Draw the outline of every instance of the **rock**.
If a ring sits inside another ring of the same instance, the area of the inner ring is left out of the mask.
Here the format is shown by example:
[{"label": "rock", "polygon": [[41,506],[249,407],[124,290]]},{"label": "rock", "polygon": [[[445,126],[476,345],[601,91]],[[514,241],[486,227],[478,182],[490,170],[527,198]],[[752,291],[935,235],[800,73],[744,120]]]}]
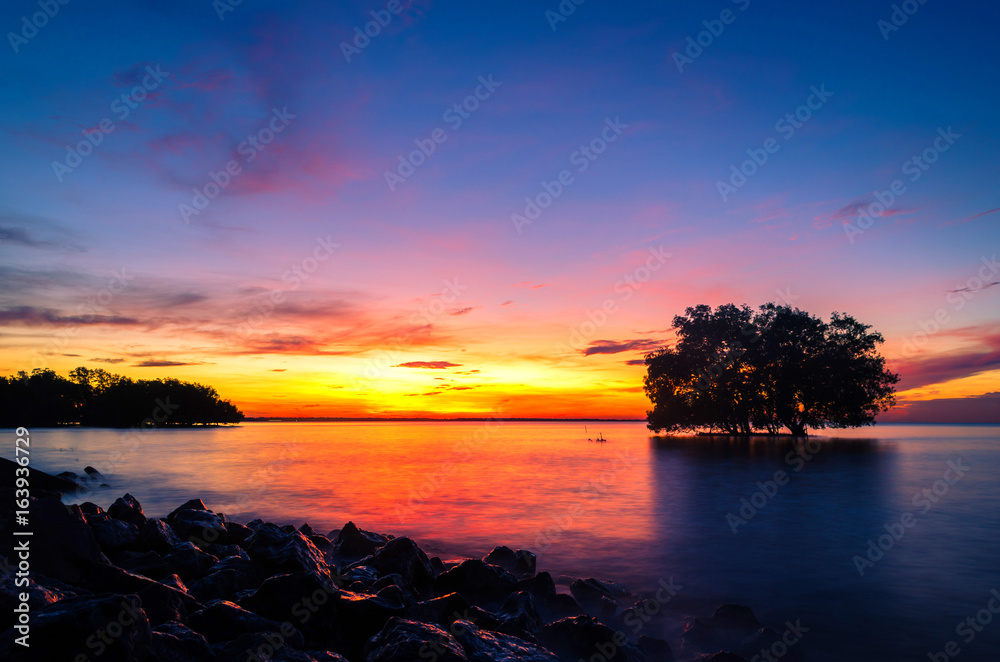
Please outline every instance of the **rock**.
[{"label": "rock", "polygon": [[762,624],[757,620],[750,607],[733,604],[723,604],[716,608],[712,616],[708,621],[712,625],[719,628],[738,629],[742,629],[754,631],[762,627]]},{"label": "rock", "polygon": [[300,572],[273,576],[264,581],[256,591],[238,602],[241,607],[265,617],[278,621],[289,621],[297,624],[304,633],[315,637],[320,636],[324,631],[335,628],[336,608],[340,598],[340,591],[326,574],[314,572]]},{"label": "rock", "polygon": [[470,662],[498,662],[510,660],[533,662],[559,662],[558,658],[552,653],[537,645],[509,635],[480,629],[471,622],[459,620],[453,624],[450,631],[461,646]]},{"label": "rock", "polygon": [[188,588],[181,578],[174,573],[163,578],[160,582],[167,586],[174,588],[186,593],[189,592]]},{"label": "rock", "polygon": [[446,627],[455,621],[469,618],[469,604],[459,593],[450,593],[443,596],[420,602],[412,606],[409,611],[409,616],[415,620],[437,624]]},{"label": "rock", "polygon": [[251,558],[261,563],[272,572],[279,573],[308,572],[327,572],[326,562],[323,555],[308,538],[298,531],[286,532],[272,524],[261,524],[244,543],[244,547]]},{"label": "rock", "polygon": [[231,640],[244,634],[255,633],[273,633],[279,636],[290,645],[296,648],[301,648],[303,644],[302,634],[289,623],[281,623],[258,615],[248,611],[231,602],[219,600],[212,603],[189,616],[189,623],[192,628],[204,635],[207,641],[212,644]]},{"label": "rock", "polygon": [[577,579],[570,586],[570,591],[579,604],[586,608],[597,610],[601,609],[601,598],[607,598],[617,603],[618,599],[630,597],[631,593],[623,586],[590,578],[585,580]]},{"label": "rock", "polygon": [[745,658],[727,651],[721,651],[715,654],[699,656],[698,662],[748,662]]},{"label": "rock", "polygon": [[126,493],[123,497],[118,498],[108,509],[108,514],[115,519],[123,521],[140,528],[145,523],[147,519],[143,513],[142,507],[139,501],[130,494]]},{"label": "rock", "polygon": [[304,535],[309,537],[317,534],[308,523],[304,523],[298,530]]},{"label": "rock", "polygon": [[252,529],[244,525],[232,522],[226,522],[227,537],[228,543],[242,546],[245,541],[250,535],[252,533]]},{"label": "rock", "polygon": [[160,519],[147,519],[145,523],[139,527],[139,537],[136,545],[137,549],[144,551],[154,551],[161,554],[168,552],[172,547],[182,542],[168,523]]},{"label": "rock", "polygon": [[357,565],[346,568],[340,576],[342,581],[348,585],[356,583],[363,585],[365,590],[373,588],[378,579],[378,574],[375,569],[365,565]]},{"label": "rock", "polygon": [[14,643],[15,630],[8,630],[0,636],[0,659],[13,661],[21,659],[44,660],[76,660],[83,651],[89,651],[102,662],[129,662],[146,659],[151,639],[150,625],[137,595],[104,595],[72,597],[48,606],[32,614],[30,637],[30,655],[23,655],[28,649]]},{"label": "rock", "polygon": [[224,545],[216,544],[204,544],[199,547],[205,552],[221,559],[236,557],[249,560],[249,556],[239,545],[231,544]]},{"label": "rock", "polygon": [[201,604],[186,592],[163,583],[154,581],[146,577],[129,573],[115,566],[104,564],[95,564],[88,573],[87,586],[96,591],[108,591],[121,594],[137,594],[141,600],[149,622],[154,626],[172,620],[185,621],[188,614],[202,608]]},{"label": "rock", "polygon": [[146,552],[125,552],[116,557],[115,562],[119,567],[134,574],[139,574],[158,581],[170,573],[169,566],[161,555],[153,551]]},{"label": "rock", "polygon": [[518,583],[518,590],[530,592],[538,598],[544,599],[554,596],[557,592],[556,585],[550,573],[546,572],[541,572],[533,577],[523,580]]},{"label": "rock", "polygon": [[667,641],[643,635],[639,637],[639,648],[645,655],[646,662],[672,662],[674,658],[673,652]]},{"label": "rock", "polygon": [[434,573],[427,556],[410,538],[400,537],[389,541],[375,552],[371,558],[363,561],[364,564],[374,568],[380,575],[398,574],[405,578],[412,586],[420,590],[429,588],[434,581]]},{"label": "rock", "polygon": [[529,551],[519,549],[515,551],[505,546],[498,546],[482,559],[485,563],[501,566],[517,577],[528,577],[535,574],[536,566],[536,555]]},{"label": "rock", "polygon": [[216,662],[348,662],[344,657],[329,651],[301,651],[294,648],[277,633],[253,633],[240,636],[233,640],[212,646]]},{"label": "rock", "polygon": [[392,573],[380,577],[374,584],[372,588],[378,593],[383,589],[391,586],[399,589],[404,601],[407,605],[411,605],[419,601],[421,597],[418,592],[406,578],[397,573]]},{"label": "rock", "polygon": [[191,583],[189,590],[192,595],[201,602],[208,602],[214,600],[233,600],[237,593],[256,588],[260,582],[255,578],[237,569],[231,568],[224,568],[219,570],[207,573],[204,577]]},{"label": "rock", "polygon": [[536,598],[530,593],[522,591],[510,595],[497,613],[498,617],[505,621],[514,625],[522,630],[533,633],[538,631],[543,626],[543,620],[538,610]]},{"label": "rock", "polygon": [[338,635],[335,648],[350,659],[360,659],[366,641],[381,630],[392,617],[404,617],[405,611],[398,604],[371,594],[358,594],[348,591],[341,590],[337,608],[337,623]]},{"label": "rock", "polygon": [[[77,586],[93,564],[107,562],[91,528],[87,524],[79,506],[66,506],[57,498],[31,498],[29,505],[33,535],[31,541],[31,571],[33,575],[43,575]],[[0,539],[9,541],[9,523],[6,531],[0,530]]]},{"label": "rock", "polygon": [[174,546],[164,557],[172,573],[177,574],[186,581],[192,581],[202,577],[218,562],[218,558],[199,550],[192,542],[185,542]]},{"label": "rock", "polygon": [[434,590],[439,596],[456,591],[472,603],[501,603],[515,588],[517,581],[509,572],[498,566],[487,564],[477,558],[464,561],[441,574],[434,582]]},{"label": "rock", "polygon": [[97,515],[87,516],[86,520],[96,540],[106,554],[117,552],[132,547],[137,543],[139,536],[138,526],[113,518],[107,512]]},{"label": "rock", "polygon": [[17,624],[18,616],[14,609],[21,604],[21,593],[27,594],[30,613],[34,614],[48,606],[71,597],[76,597],[77,593],[68,587],[64,588],[58,588],[44,585],[29,577],[27,586],[17,586],[13,573],[9,575],[0,575],[0,632]]},{"label": "rock", "polygon": [[84,515],[97,515],[101,514],[105,512],[101,507],[91,502],[85,502],[80,504],[80,508]]},{"label": "rock", "polygon": [[713,626],[707,620],[696,617],[686,620],[682,635],[682,647],[687,648],[692,647],[702,647],[716,639],[718,634]]},{"label": "rock", "polygon": [[102,481],[106,480],[105,476],[95,468],[91,466],[86,466],[84,469],[86,476],[94,480],[98,480]]},{"label": "rock", "polygon": [[411,662],[432,659],[436,662],[470,662],[463,649],[449,633],[436,626],[392,617],[380,632],[369,640],[364,648],[365,662]]},{"label": "rock", "polygon": [[336,544],[337,555],[346,559],[359,559],[373,554],[380,547],[389,541],[389,537],[360,529],[352,522],[348,522],[339,532]]},{"label": "rock", "polygon": [[606,662],[642,662],[643,655],[636,646],[627,641],[624,635],[599,622],[595,618],[585,615],[560,620],[542,627],[538,634],[539,641],[548,649],[555,653],[561,658],[580,658],[589,659],[599,653]]},{"label": "rock", "polygon": [[199,546],[208,543],[223,544],[227,543],[227,529],[224,515],[207,510],[200,498],[187,502],[167,516],[167,521],[182,540],[190,541]]},{"label": "rock", "polygon": [[179,622],[171,621],[159,625],[153,628],[149,662],[208,662],[214,659],[214,655],[207,642],[203,636]]}]

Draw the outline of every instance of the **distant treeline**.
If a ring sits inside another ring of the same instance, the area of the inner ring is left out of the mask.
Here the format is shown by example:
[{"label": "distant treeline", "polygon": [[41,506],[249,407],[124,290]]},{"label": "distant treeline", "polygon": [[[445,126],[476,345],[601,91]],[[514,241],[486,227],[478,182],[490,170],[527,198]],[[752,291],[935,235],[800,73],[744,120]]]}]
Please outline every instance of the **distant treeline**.
[{"label": "distant treeline", "polygon": [[174,379],[134,380],[99,369],[95,370],[79,367],[69,373],[68,379],[49,369],[35,369],[29,374],[23,371],[13,376],[0,377],[0,427],[49,427],[61,425],[75,425],[105,427],[151,426],[151,422],[157,427],[203,425],[241,422],[244,414],[228,401],[221,400],[214,387]]}]

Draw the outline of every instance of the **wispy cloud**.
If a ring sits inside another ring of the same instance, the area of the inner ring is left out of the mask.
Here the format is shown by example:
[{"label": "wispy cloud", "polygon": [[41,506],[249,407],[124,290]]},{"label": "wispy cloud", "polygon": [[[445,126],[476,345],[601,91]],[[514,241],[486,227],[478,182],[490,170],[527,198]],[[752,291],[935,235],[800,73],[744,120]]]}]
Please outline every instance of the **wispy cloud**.
[{"label": "wispy cloud", "polygon": [[454,367],[459,367],[463,364],[457,364],[446,361],[413,361],[399,364],[392,367],[427,369],[446,369]]},{"label": "wispy cloud", "polygon": [[627,340],[619,342],[608,340],[598,340],[591,342],[589,346],[581,352],[586,356],[599,354],[615,354],[628,351],[648,351],[656,349],[662,345],[662,340],[648,339],[641,339]]}]

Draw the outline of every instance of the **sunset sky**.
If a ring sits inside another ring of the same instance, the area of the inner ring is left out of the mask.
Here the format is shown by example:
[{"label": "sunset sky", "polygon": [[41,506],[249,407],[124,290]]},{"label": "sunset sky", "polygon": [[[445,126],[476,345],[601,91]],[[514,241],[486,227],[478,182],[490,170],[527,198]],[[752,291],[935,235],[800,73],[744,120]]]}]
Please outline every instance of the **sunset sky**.
[{"label": "sunset sky", "polygon": [[504,2],[147,2],[67,2],[49,19],[34,1],[10,0],[0,10],[0,126],[0,375],[42,367],[64,373],[80,364],[143,379],[170,376],[211,384],[250,416],[504,415],[531,417],[644,417],[642,356],[672,340],[671,318],[696,304],[787,302],[823,317],[846,311],[884,334],[889,368],[901,373],[900,408],[881,420],[996,420],[1000,409],[1000,285],[1000,241],[1000,99],[994,43],[1000,8],[989,3],[914,2],[916,13],[894,17],[892,2],[795,3],[569,2]]}]

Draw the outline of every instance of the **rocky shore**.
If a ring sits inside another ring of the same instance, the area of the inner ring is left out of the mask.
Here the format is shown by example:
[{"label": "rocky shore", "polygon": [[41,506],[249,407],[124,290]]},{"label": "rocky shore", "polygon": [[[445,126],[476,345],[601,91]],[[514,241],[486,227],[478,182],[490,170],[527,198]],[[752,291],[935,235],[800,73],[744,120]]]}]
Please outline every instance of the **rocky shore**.
[{"label": "rocky shore", "polygon": [[[537,572],[534,553],[499,546],[483,558],[446,561],[426,555],[411,539],[365,531],[349,522],[341,529],[319,534],[307,524],[297,527],[254,520],[244,525],[230,521],[194,498],[161,519],[147,517],[140,503],[128,493],[104,508],[92,503],[66,507],[56,491],[38,490],[30,500],[30,579],[17,577],[17,555],[11,556],[0,583],[0,660],[198,662],[336,661],[365,662],[491,662],[522,660],[537,662],[658,662],[672,660],[741,661],[780,646],[780,634],[761,625],[747,606],[722,605],[710,616],[689,618],[675,651],[667,641],[645,636],[629,624],[649,622],[676,588],[664,581],[654,597],[635,596],[626,587],[594,579],[576,580],[562,593],[548,572]],[[0,527],[5,541],[13,541],[14,513],[10,497],[0,509]],[[784,660],[801,660],[801,651],[796,646],[784,652]],[[27,601],[29,630],[17,609]],[[30,649],[17,642],[28,631]]]}]

